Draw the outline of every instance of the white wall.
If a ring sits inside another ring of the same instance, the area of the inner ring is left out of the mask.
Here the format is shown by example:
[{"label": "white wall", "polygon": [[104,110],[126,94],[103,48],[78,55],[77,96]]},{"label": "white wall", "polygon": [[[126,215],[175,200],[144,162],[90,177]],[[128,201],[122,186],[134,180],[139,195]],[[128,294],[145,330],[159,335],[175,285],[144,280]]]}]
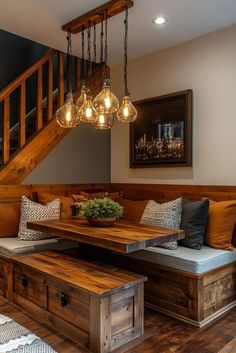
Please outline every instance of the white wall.
[{"label": "white wall", "polygon": [[[133,60],[129,62],[129,86],[134,101],[188,89],[193,89],[193,168],[173,168],[129,169],[129,129],[127,125],[116,123],[112,130],[111,137],[111,182],[147,183],[212,184],[235,185],[236,181],[236,25],[171,48]],[[118,65],[112,68],[112,81],[113,89],[121,99],[123,93],[122,66]]]},{"label": "white wall", "polygon": [[91,127],[84,124],[70,131],[64,138],[50,153],[33,171],[24,181],[24,184],[41,184],[80,183],[103,183],[110,182],[110,133],[106,131],[98,131]]}]

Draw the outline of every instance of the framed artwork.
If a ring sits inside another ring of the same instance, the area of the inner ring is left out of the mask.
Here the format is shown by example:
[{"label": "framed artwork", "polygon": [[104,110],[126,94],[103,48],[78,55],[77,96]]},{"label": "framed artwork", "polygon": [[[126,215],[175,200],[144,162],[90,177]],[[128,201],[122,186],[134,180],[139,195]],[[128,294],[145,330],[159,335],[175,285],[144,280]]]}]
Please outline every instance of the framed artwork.
[{"label": "framed artwork", "polygon": [[138,117],[136,121],[130,124],[130,168],[181,166],[192,166],[192,90],[188,90],[174,93],[136,102],[135,106],[138,112]]}]

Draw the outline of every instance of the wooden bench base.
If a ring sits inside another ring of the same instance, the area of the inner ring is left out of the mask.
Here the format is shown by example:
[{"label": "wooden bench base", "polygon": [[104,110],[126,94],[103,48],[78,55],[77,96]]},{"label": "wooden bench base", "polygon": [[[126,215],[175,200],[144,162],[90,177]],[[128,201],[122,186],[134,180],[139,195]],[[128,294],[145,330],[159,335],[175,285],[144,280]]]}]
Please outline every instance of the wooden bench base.
[{"label": "wooden bench base", "polygon": [[79,259],[75,259],[65,254],[53,252],[36,254],[11,258],[9,265],[12,273],[8,277],[8,284],[7,299],[12,302],[43,323],[74,340],[84,347],[88,348],[94,353],[107,353],[142,335],[144,322],[143,317],[144,302],[143,297],[143,283],[147,278],[109,266],[89,262]]},{"label": "wooden bench base", "polygon": [[194,274],[139,260],[113,254],[112,259],[113,265],[148,276],[148,281],[145,285],[145,305],[177,319],[187,322],[198,327],[202,327],[212,322],[225,313],[233,308],[236,304],[236,263],[229,264],[203,274]]}]

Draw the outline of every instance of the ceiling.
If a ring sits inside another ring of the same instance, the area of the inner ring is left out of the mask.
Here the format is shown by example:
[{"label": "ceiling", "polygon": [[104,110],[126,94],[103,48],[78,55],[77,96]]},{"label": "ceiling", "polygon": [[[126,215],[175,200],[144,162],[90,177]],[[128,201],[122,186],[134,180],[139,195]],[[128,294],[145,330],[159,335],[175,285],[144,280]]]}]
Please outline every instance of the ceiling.
[{"label": "ceiling", "polygon": [[[129,13],[129,58],[133,58],[145,55],[203,35],[221,28],[236,24],[236,0],[134,0],[134,6]],[[3,29],[51,47],[65,51],[66,49],[65,33],[61,29],[61,25],[86,12],[106,2],[106,0],[0,0],[1,9],[0,14],[0,27]],[[109,64],[112,65],[122,62],[123,54],[123,15],[118,15],[108,21],[109,31]],[[153,18],[158,15],[163,15],[169,20],[163,27],[158,27],[152,23]],[[77,35],[73,37],[73,53],[79,55],[80,53],[80,36]]]}]

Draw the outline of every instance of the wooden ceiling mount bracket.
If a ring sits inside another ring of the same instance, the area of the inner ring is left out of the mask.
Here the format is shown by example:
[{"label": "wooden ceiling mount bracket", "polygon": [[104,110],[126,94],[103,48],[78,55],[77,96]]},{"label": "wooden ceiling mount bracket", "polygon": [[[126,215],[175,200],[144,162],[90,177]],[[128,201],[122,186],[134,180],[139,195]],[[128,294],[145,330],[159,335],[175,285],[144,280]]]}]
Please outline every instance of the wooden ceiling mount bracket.
[{"label": "wooden ceiling mount bracket", "polygon": [[108,18],[110,18],[118,14],[122,13],[125,9],[126,7],[129,8],[133,7],[133,1],[131,0],[111,0],[106,3],[88,12],[83,15],[78,17],[62,26],[62,30],[68,32],[72,32],[70,33],[76,34],[80,32],[85,28],[86,28],[89,22],[96,25],[100,23],[102,18],[101,15],[105,13],[107,13]]}]

